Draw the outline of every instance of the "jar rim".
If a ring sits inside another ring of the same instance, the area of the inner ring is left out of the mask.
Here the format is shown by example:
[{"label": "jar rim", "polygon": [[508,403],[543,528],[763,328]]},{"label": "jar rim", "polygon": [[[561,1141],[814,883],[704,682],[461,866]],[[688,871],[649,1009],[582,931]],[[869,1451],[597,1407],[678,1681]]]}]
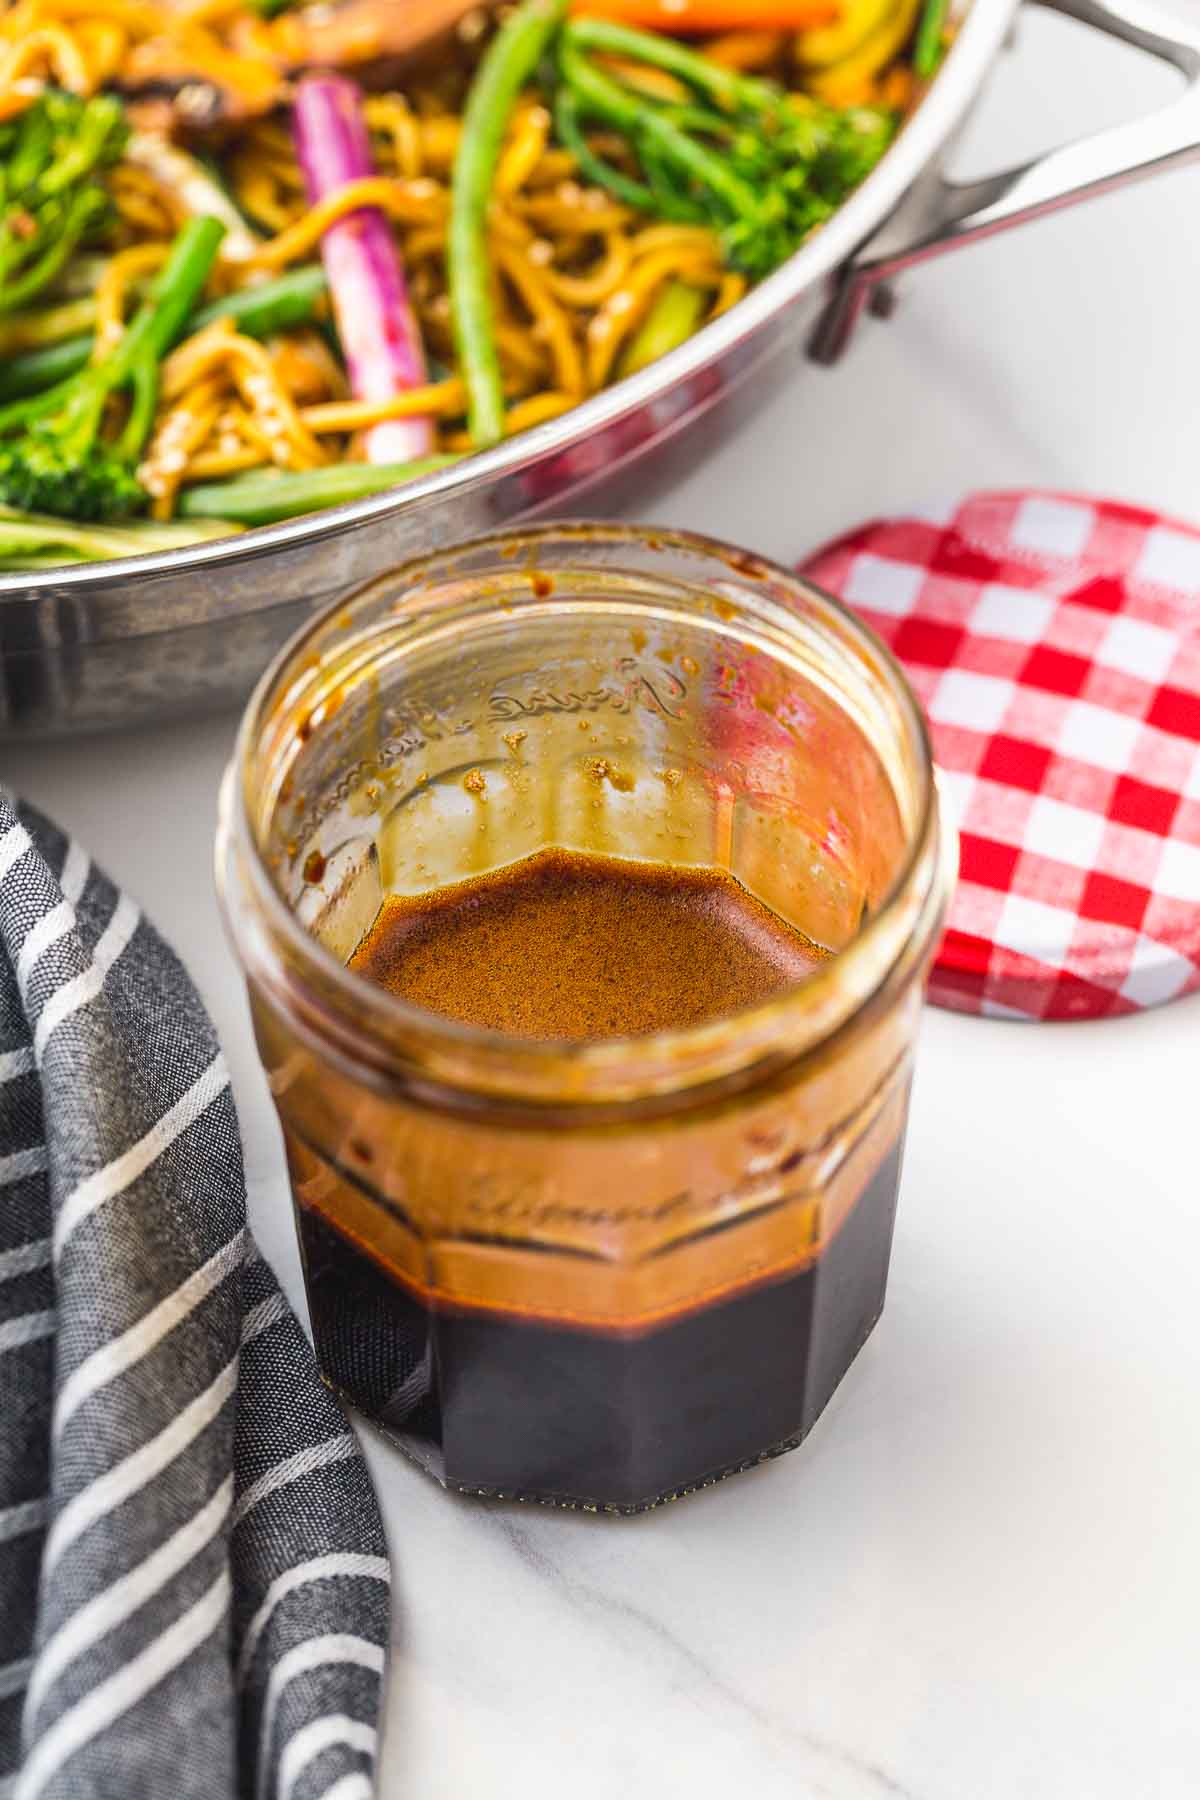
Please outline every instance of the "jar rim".
[{"label": "jar rim", "polygon": [[[941,816],[930,740],[923,712],[899,663],[879,637],[835,597],[781,564],[703,534],[670,528],[570,521],[498,530],[408,560],[315,613],[278,652],[261,677],[243,712],[222,792],[218,850],[218,883],[234,944],[249,977],[267,988],[293,1019],[362,1071],[446,1090],[538,1102],[624,1102],[636,1096],[667,1096],[759,1077],[764,1064],[790,1063],[823,1043],[875,998],[911,952],[930,943],[949,894],[952,835]],[[426,1010],[380,987],[344,964],[301,924],[274,880],[252,823],[249,791],[262,735],[289,670],[297,669],[333,620],[360,621],[381,589],[398,599],[454,560],[494,551],[497,564],[511,568],[522,552],[574,544],[673,550],[707,563],[752,592],[767,585],[803,600],[826,635],[839,636],[878,670],[899,710],[919,783],[919,803],[906,837],[905,854],[886,894],[848,943],[802,982],[745,1009],[676,1030],[576,1043],[520,1038]],[[234,863],[264,930],[254,934],[233,890]]]}]

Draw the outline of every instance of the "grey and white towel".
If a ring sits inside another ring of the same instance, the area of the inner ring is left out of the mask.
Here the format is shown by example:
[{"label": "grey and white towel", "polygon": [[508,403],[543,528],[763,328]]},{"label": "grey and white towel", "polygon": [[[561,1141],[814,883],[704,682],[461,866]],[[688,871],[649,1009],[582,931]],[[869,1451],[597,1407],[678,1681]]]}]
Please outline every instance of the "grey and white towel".
[{"label": "grey and white towel", "polygon": [[311,1352],[270,1271],[247,1236],[240,1141],[227,1077],[211,1026],[182,967],[157,934],[79,849],[34,813],[0,799],[0,1795],[23,1800],[369,1800],[388,1627],[388,1568],[379,1514],[361,1455],[338,1407],[318,1380]]}]

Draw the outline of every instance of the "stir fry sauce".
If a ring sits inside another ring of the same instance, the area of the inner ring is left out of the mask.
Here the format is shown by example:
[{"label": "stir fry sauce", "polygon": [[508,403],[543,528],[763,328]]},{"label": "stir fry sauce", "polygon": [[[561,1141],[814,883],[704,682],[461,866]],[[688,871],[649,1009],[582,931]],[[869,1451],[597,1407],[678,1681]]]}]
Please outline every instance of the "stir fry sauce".
[{"label": "stir fry sauce", "polygon": [[657,865],[551,848],[491,873],[414,897],[391,896],[356,954],[352,967],[408,1002],[482,1028],[527,1038],[579,1041],[679,1030],[761,1003],[805,979],[828,955],[771,913],[730,875],[717,869]]}]

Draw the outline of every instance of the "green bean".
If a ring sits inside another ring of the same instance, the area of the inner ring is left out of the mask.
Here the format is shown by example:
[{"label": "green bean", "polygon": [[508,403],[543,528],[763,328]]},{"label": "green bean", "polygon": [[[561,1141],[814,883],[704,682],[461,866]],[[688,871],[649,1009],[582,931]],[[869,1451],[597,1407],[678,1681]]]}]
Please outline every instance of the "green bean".
[{"label": "green bean", "polygon": [[941,57],[945,27],[948,10],[948,0],[926,0],[917,29],[912,58],[914,72],[920,79],[929,79],[936,70]]},{"label": "green bean", "polygon": [[565,12],[566,0],[524,0],[502,26],[485,53],[468,93],[454,167],[447,247],[448,288],[453,329],[460,369],[467,389],[469,430],[477,449],[498,443],[504,433],[504,402],[499,360],[495,338],[486,221],[501,144],[518,94],[534,73]]},{"label": "green bean", "polygon": [[246,526],[263,525],[356,500],[399,486],[458,461],[454,455],[440,454],[402,464],[373,464],[354,462],[327,465],[311,470],[258,473],[185,488],[179,496],[178,515],[187,519],[222,519]]},{"label": "green bean", "polygon": [[704,295],[698,288],[678,280],[672,280],[663,286],[639,329],[633,337],[621,362],[619,371],[622,377],[635,373],[690,338],[698,327],[704,305]]},{"label": "green bean", "polygon": [[[271,282],[249,287],[199,308],[189,322],[189,330],[196,331],[222,317],[229,317],[241,332],[258,338],[308,322],[325,292],[326,278],[320,265],[304,265]],[[78,372],[89,360],[93,342],[92,336],[79,336],[13,357],[0,366],[0,402],[36,393]]]},{"label": "green bean", "polygon": [[89,360],[93,339],[90,335],[70,339],[18,355],[0,365],[0,402],[40,392],[68,378],[84,366]]},{"label": "green bean", "polygon": [[244,334],[260,337],[310,321],[326,290],[325,272],[318,264],[300,266],[272,281],[248,287],[209,303],[199,309],[189,323],[189,334],[221,318],[229,318]]}]

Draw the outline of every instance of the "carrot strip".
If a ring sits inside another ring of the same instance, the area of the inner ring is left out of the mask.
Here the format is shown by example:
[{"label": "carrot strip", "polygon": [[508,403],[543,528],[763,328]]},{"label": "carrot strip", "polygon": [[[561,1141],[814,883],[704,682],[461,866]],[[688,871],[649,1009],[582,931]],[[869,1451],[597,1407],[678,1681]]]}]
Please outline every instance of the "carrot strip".
[{"label": "carrot strip", "polygon": [[637,27],[661,31],[674,35],[698,35],[733,32],[800,31],[838,19],[843,8],[840,0],[571,0],[571,12],[601,17]]}]

